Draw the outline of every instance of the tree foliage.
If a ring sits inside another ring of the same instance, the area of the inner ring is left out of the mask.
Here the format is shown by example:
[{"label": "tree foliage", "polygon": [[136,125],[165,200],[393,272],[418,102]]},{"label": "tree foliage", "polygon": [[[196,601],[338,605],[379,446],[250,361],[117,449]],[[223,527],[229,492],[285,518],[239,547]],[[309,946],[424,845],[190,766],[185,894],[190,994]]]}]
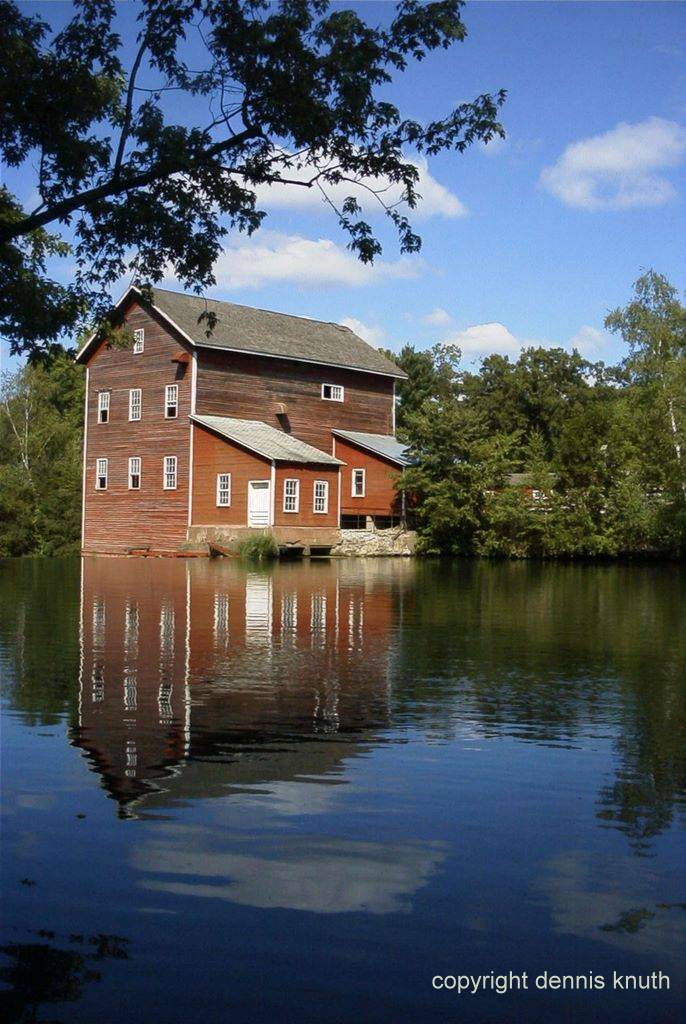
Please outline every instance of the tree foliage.
[{"label": "tree foliage", "polygon": [[410,378],[403,382],[398,421],[410,445],[415,464],[404,473],[402,483],[414,497],[421,544],[425,551],[515,557],[588,557],[656,553],[675,555],[686,553],[686,436],[686,311],[666,278],[651,271],[636,281],[632,302],[608,315],[606,327],[621,334],[630,351],[620,366],[609,368],[560,349],[526,348],[515,361],[495,354],[485,359],[477,373],[462,372],[453,358],[448,371],[438,351],[418,352],[407,345],[396,358]]},{"label": "tree foliage", "polygon": [[[348,237],[350,247],[363,262],[372,262],[382,248],[355,195],[361,181],[395,227],[402,252],[416,252],[421,244],[408,218],[420,200],[417,165],[407,154],[432,155],[447,150],[461,152],[473,142],[504,134],[497,117],[505,92],[482,95],[424,124],[406,117],[387,97],[383,87],[410,65],[465,38],[461,0],[400,0],[387,26],[372,26],[359,14],[321,0],[140,0],[133,61],[125,66],[114,0],[74,0],[71,20],[56,34],[42,16],[25,14],[13,0],[0,0],[0,76],[0,153],[9,168],[37,169],[35,208],[29,208],[5,187],[0,188],[0,327],[16,350],[39,351],[91,317],[99,321],[109,307],[108,287],[127,273],[144,285],[159,281],[171,269],[184,286],[199,291],[215,282],[212,269],[228,231],[253,232],[265,217],[257,202],[257,187],[276,183],[317,190]],[[68,256],[76,271],[67,285],[50,274],[56,256]],[[189,67],[189,38],[202,39],[203,67]],[[337,204],[332,198],[332,187],[350,185],[350,195]],[[397,202],[385,198],[389,184],[401,195]]]},{"label": "tree foliage", "polygon": [[83,369],[75,364],[70,354],[62,353],[45,365],[28,365],[14,374],[5,373],[0,380],[0,556],[39,553],[51,555],[78,551],[80,530],[82,431],[84,396]]}]

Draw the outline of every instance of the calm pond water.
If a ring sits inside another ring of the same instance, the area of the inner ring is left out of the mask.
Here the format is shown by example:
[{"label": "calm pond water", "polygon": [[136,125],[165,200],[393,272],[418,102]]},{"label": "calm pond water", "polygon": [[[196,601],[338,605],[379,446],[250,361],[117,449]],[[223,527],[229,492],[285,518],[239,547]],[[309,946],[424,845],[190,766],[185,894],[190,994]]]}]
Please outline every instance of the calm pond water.
[{"label": "calm pond water", "polygon": [[[0,672],[2,676],[3,899],[0,1010],[9,1021],[178,1022],[315,1022],[554,1021],[661,1022],[678,1019],[684,1007],[686,892],[684,887],[686,576],[678,567],[604,567],[379,561],[285,564],[260,572],[229,561],[91,559],[0,561]],[[433,975],[488,974],[527,971],[529,990],[471,995],[431,988]],[[542,973],[604,976],[604,991],[537,991],[533,979]],[[642,975],[661,970],[671,977],[669,991],[612,991],[612,973]]]}]

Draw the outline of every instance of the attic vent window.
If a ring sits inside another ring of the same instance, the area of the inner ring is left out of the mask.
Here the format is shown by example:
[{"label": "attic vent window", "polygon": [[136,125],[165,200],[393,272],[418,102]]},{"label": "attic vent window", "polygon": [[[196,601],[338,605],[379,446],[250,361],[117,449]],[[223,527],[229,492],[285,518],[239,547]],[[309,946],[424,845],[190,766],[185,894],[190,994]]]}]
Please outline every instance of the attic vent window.
[{"label": "attic vent window", "polygon": [[133,346],[132,350],[133,354],[141,354],[144,350],[144,329],[140,328],[133,331]]},{"label": "attic vent window", "polygon": [[344,389],[342,386],[330,384],[322,384],[321,396],[323,400],[342,402],[344,401]]}]

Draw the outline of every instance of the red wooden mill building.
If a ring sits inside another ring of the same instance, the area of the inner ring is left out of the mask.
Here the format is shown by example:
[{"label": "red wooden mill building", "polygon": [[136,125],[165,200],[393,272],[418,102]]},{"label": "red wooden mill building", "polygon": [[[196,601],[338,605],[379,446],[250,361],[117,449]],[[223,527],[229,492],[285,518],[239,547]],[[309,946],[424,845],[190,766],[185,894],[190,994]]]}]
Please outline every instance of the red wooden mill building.
[{"label": "red wooden mill building", "polygon": [[[89,553],[122,553],[143,548],[169,552],[215,539],[229,541],[252,530],[271,530],[282,543],[328,547],[338,542],[341,528],[374,529],[399,523],[403,512],[393,480],[407,462],[404,449],[394,436],[395,381],[406,374],[346,327],[160,289],[148,301],[132,286],[117,304],[116,314],[133,332],[133,346],[123,350],[91,337],[76,358],[87,367],[86,388],[82,548]],[[210,335],[202,313],[213,313],[217,319]]]}]

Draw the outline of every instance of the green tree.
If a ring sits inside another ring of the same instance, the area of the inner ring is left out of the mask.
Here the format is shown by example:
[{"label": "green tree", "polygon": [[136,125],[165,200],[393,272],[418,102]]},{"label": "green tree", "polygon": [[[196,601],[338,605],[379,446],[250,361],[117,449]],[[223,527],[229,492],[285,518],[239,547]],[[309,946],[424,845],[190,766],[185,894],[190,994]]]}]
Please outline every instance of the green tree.
[{"label": "green tree", "polygon": [[397,363],[399,367],[407,373],[407,379],[399,381],[396,385],[397,408],[396,425],[402,436],[410,418],[419,411],[426,401],[445,399],[454,393],[461,381],[459,366],[461,354],[456,346],[439,344],[428,350],[418,350],[407,343],[398,353],[382,349],[383,354]]},{"label": "green tree", "polygon": [[[9,167],[37,168],[38,205],[29,210],[6,187],[0,188],[0,326],[15,350],[38,351],[91,318],[99,321],[109,307],[108,287],[126,273],[144,284],[158,282],[171,267],[184,286],[200,291],[214,282],[212,268],[229,230],[253,232],[265,217],[257,202],[257,188],[276,183],[319,191],[359,259],[371,263],[382,248],[358,201],[359,183],[394,224],[403,252],[417,252],[421,243],[407,218],[419,201],[417,164],[408,155],[465,150],[471,143],[504,134],[497,117],[505,93],[484,94],[425,124],[406,118],[387,97],[386,85],[411,64],[465,39],[461,0],[400,0],[386,26],[371,26],[357,12],[315,0],[140,0],[135,55],[130,67],[124,66],[114,0],[74,0],[72,19],[55,35],[43,17],[25,14],[12,0],[0,0],[0,71],[4,84],[0,107],[0,153]],[[50,258],[67,255],[75,264],[73,280],[65,286],[49,276]],[[205,48],[205,66],[191,69],[187,63],[186,35],[200,34]],[[191,123],[179,120],[179,110],[193,108]]]},{"label": "green tree", "polygon": [[[477,373],[462,374],[454,367],[448,388],[436,385],[441,353],[404,350],[409,377],[402,403],[408,411],[404,424],[415,464],[403,477],[408,488],[414,488],[421,545],[424,550],[506,557],[609,557],[653,554],[678,555],[686,549],[686,513],[684,469],[686,413],[686,352],[684,310],[673,287],[662,277],[651,272],[636,282],[634,302],[608,316],[607,327],[622,332],[631,352],[619,368],[586,362],[577,352],[528,348],[514,361],[496,354],[485,359]],[[512,469],[525,470],[527,488],[510,486]]]},{"label": "green tree", "polygon": [[30,553],[61,554],[78,550],[80,526],[82,437],[84,385],[82,368],[76,365],[69,353],[64,353],[43,364],[26,366],[13,374],[4,374],[0,382],[0,555],[14,555]]},{"label": "green tree", "polygon": [[653,435],[654,441],[662,450],[667,440],[671,454],[666,470],[665,486],[679,489],[686,505],[686,363],[686,308],[679,302],[676,289],[663,276],[650,269],[634,283],[634,298],[623,309],[617,308],[607,315],[605,325],[608,330],[620,334],[631,350],[624,363],[630,382],[634,384],[640,405],[649,410],[656,429]]},{"label": "green tree", "polygon": [[478,373],[465,375],[464,390],[468,400],[475,408],[482,422],[482,430],[487,433],[509,433],[520,431],[524,440],[536,431],[545,441],[547,458],[552,457],[560,423],[570,408],[588,398],[592,391],[590,382],[600,383],[603,379],[603,366],[585,361],[576,351],[569,353],[559,348],[528,347],[513,363],[508,357],[495,354],[484,359]]}]

